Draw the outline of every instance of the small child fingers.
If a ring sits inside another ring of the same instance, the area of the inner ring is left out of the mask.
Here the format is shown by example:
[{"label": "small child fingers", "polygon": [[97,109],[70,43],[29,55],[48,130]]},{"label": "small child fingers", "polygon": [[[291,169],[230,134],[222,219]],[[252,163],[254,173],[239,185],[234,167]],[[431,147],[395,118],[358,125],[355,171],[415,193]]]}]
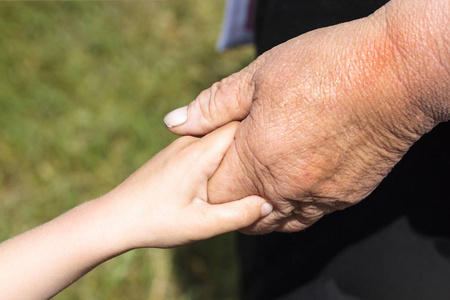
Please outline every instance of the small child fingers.
[{"label": "small child fingers", "polygon": [[234,140],[234,136],[237,128],[240,123],[238,122],[232,122],[210,133],[199,140],[196,146],[199,148],[199,153],[201,153],[201,160],[207,164],[208,168],[207,173],[208,178],[213,174],[219,165],[223,158],[225,154]]},{"label": "small child fingers", "polygon": [[202,212],[203,219],[200,219],[202,228],[202,230],[197,231],[199,234],[198,239],[204,239],[221,234],[241,229],[249,226],[261,218],[267,216],[272,212],[273,208],[266,200],[258,196],[250,196],[243,199],[221,204],[213,204],[203,207],[207,211]]}]

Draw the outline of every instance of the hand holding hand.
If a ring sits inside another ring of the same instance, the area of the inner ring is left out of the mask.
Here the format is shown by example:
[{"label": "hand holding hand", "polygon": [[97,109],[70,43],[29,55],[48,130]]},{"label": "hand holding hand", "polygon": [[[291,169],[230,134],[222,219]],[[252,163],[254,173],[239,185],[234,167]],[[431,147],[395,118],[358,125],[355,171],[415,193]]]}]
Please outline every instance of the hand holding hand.
[{"label": "hand holding hand", "polygon": [[217,205],[208,203],[207,192],[207,181],[217,168],[234,137],[237,124],[232,123],[200,139],[192,137],[184,137],[177,140],[158,154],[107,195],[83,204],[45,224],[0,244],[0,267],[1,299],[48,299],[101,263],[126,251],[140,247],[172,247],[203,239],[245,227],[271,212],[272,206],[259,196],[250,196],[238,201]]},{"label": "hand holding hand", "polygon": [[129,240],[130,248],[145,247],[172,247],[204,239],[227,232],[236,230],[249,226],[260,218],[269,214],[273,208],[263,198],[256,196],[251,196],[232,202],[221,204],[212,204],[208,202],[207,187],[208,180],[216,170],[233,140],[238,123],[234,122],[215,131],[200,139],[193,137],[182,137],[160,152],[115,189],[105,196],[103,201],[114,202],[118,213],[123,215],[114,219],[118,222],[124,223],[121,227],[127,229],[123,231],[125,239]]},{"label": "hand holding hand", "polygon": [[273,203],[275,212],[246,229],[247,233],[259,234],[274,231],[299,231],[311,225],[324,215],[357,203],[373,191],[414,142],[438,123],[449,119],[450,54],[448,44],[450,18],[441,12],[449,10],[448,1],[435,0],[430,2],[394,0],[374,14],[366,18],[310,32],[276,47],[262,55],[246,68],[222,80],[203,92],[187,107],[179,109],[167,115],[165,120],[168,127],[173,133],[201,135],[234,120],[242,120],[233,143],[219,168],[211,179],[208,186],[209,199],[217,204],[249,195],[259,194]]}]

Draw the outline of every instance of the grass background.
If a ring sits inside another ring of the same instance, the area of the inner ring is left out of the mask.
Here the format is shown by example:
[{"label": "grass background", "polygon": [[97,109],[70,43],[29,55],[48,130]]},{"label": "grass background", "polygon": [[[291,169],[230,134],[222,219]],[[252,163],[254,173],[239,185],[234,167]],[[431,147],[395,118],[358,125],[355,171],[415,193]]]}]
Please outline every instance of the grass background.
[{"label": "grass background", "polygon": [[[218,80],[240,69],[251,61],[254,54],[250,47],[222,54],[215,53],[214,45],[219,32],[225,0],[150,0],[127,2],[0,2],[0,241],[4,240],[49,220],[77,205],[105,193],[113,188],[158,151],[176,138],[165,129],[162,120],[166,113],[191,101],[199,92]],[[233,246],[233,235],[229,234],[175,250],[144,249],[133,251],[105,263],[60,294],[54,299],[237,299],[237,267]]]}]

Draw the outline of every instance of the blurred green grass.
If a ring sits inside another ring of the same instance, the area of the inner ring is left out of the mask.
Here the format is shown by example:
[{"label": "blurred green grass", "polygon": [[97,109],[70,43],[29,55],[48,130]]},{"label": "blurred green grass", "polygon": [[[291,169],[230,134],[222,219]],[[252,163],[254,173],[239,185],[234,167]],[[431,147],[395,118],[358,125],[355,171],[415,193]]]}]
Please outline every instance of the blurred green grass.
[{"label": "blurred green grass", "polygon": [[[181,0],[125,2],[0,2],[0,240],[4,240],[51,219],[76,205],[99,196],[113,188],[158,151],[176,138],[165,129],[162,119],[168,111],[188,103],[201,91],[216,81],[240,69],[251,61],[254,54],[250,47],[223,54],[215,53],[214,46],[221,23],[224,1]],[[133,251],[102,265],[59,295],[54,299],[235,299],[237,290],[236,265],[233,249],[233,235],[226,235],[175,250],[141,250]]]}]

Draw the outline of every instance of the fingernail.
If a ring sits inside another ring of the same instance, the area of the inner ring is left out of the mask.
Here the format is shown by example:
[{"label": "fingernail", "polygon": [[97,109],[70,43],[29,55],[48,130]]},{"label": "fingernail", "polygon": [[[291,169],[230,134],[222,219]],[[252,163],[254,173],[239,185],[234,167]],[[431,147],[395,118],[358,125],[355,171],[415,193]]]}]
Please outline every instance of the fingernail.
[{"label": "fingernail", "polygon": [[261,207],[261,217],[264,217],[268,215],[272,212],[273,208],[274,207],[270,204],[266,202],[267,203],[264,203]]},{"label": "fingernail", "polygon": [[164,121],[167,127],[171,128],[177,126],[178,126],[186,122],[187,118],[187,106],[185,106],[174,110],[170,112],[165,116]]}]

